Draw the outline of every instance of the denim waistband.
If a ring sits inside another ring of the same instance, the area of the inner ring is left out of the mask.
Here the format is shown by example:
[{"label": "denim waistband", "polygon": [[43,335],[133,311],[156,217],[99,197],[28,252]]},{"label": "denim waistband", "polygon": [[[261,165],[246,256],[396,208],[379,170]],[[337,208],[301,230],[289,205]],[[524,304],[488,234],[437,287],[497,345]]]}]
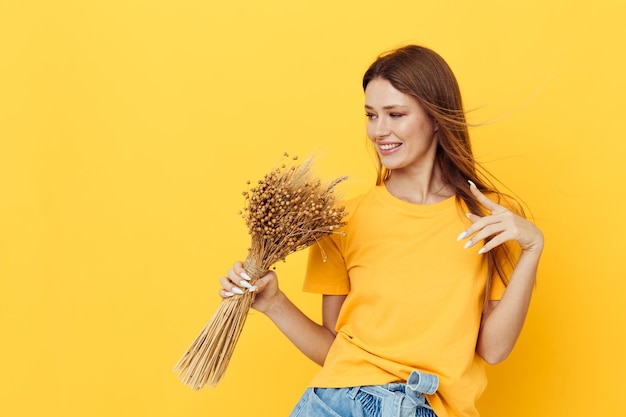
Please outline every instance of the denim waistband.
[{"label": "denim waistband", "polygon": [[406,385],[410,390],[418,392],[424,394],[432,394],[436,392],[439,384],[439,380],[437,375],[427,373],[414,370],[410,374],[408,379]]},{"label": "denim waistband", "polygon": [[[398,383],[394,383],[378,386],[358,386],[349,389],[348,396],[354,400],[360,392],[366,393],[377,399],[376,402],[380,402],[383,416],[403,417],[413,416],[422,414],[415,411],[419,409],[432,413],[432,409],[427,402],[424,394],[432,394],[436,392],[439,384],[439,380],[437,375],[427,373],[415,370],[413,370],[410,375],[406,384]],[[423,414],[425,415],[435,415],[434,414]]]}]

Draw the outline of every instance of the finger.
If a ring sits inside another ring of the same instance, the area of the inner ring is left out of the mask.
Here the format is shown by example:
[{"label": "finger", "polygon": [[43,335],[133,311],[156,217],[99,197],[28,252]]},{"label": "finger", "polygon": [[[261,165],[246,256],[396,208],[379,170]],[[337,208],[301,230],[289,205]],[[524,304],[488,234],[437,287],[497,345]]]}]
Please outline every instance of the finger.
[{"label": "finger", "polygon": [[473,223],[477,222],[478,221],[484,217],[471,213],[466,213],[467,218]]},{"label": "finger", "polygon": [[478,252],[480,254],[486,253],[509,240],[509,239],[504,236],[500,234],[489,240]]},{"label": "finger", "polygon": [[243,279],[231,269],[228,272],[228,277],[221,278],[221,283],[224,289],[229,292],[240,295],[244,293],[244,288],[247,288],[240,283],[243,282],[248,282]]},{"label": "finger", "polygon": [[251,277],[249,276],[243,267],[243,263],[239,261],[234,264],[233,268],[239,276],[243,278],[247,281],[251,281]]},{"label": "finger", "polygon": [[240,273],[245,271],[243,267],[243,263],[239,261],[238,261],[234,263],[233,266],[232,270],[239,274]]},{"label": "finger", "polygon": [[[496,221],[493,216],[487,216],[483,217],[470,213],[465,213],[472,223],[469,227],[459,234],[457,241],[469,238],[473,235],[491,224],[494,224]],[[472,241],[476,242],[480,239],[473,238]]]},{"label": "finger", "polygon": [[272,271],[271,271],[265,275],[257,280],[256,279],[255,286],[256,286],[258,291],[262,291],[266,288],[271,284],[273,280],[277,279],[276,274]]},{"label": "finger", "polygon": [[[249,288],[250,285],[244,277],[242,277],[241,273],[237,271],[233,268],[228,271],[228,277],[234,284],[245,288]],[[239,271],[243,271],[243,269],[239,269]]]},{"label": "finger", "polygon": [[222,289],[220,290],[219,291],[219,295],[223,298],[229,298],[234,296],[234,293],[227,291],[223,289]]},{"label": "finger", "polygon": [[500,234],[505,231],[500,224],[489,224],[486,226],[481,228],[472,236],[470,240],[466,243],[465,248],[471,247],[476,243],[482,241],[486,239]]},{"label": "finger", "polygon": [[220,284],[222,287],[218,292],[221,297],[224,298],[228,298],[233,296],[234,294],[230,289],[233,285],[231,281],[227,278],[225,277],[221,277],[220,280]]},{"label": "finger", "polygon": [[456,241],[460,241],[469,237],[475,232],[473,225],[483,217],[476,215],[472,213],[466,213],[466,217],[472,222],[472,225],[463,231],[458,235]]},{"label": "finger", "polygon": [[229,278],[225,277],[221,277],[220,280],[220,285],[221,285],[223,289],[227,289],[231,287],[233,284],[231,280]]},{"label": "finger", "polygon": [[491,200],[484,195],[471,180],[467,180],[470,185],[470,190],[475,197],[476,197],[480,204],[481,204],[492,212],[497,209],[501,207],[501,206]]},{"label": "finger", "polygon": [[258,279],[257,279],[254,285],[256,287],[256,291],[258,292],[262,292],[267,286],[269,283],[270,279],[267,275]]}]

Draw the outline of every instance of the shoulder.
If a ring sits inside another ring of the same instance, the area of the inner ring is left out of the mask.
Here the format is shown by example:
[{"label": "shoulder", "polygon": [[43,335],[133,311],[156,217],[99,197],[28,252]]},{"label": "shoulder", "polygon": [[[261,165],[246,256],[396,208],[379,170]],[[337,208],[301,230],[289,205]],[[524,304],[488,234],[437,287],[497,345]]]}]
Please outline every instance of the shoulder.
[{"label": "shoulder", "polygon": [[344,207],[347,212],[349,216],[355,213],[358,209],[361,206],[365,203],[372,200],[378,188],[374,187],[368,191],[348,199],[346,199],[340,202],[340,205]]}]

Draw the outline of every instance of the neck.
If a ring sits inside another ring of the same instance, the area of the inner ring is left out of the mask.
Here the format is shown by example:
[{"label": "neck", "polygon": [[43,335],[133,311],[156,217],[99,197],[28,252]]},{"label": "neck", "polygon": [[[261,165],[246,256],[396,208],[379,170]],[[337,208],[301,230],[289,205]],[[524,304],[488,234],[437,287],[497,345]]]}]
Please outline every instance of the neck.
[{"label": "neck", "polygon": [[390,177],[385,181],[385,185],[390,193],[397,198],[415,204],[433,204],[444,200],[450,197],[454,194],[450,187],[442,180],[439,170],[435,169],[425,173],[413,175],[403,175],[397,171],[392,172]]}]

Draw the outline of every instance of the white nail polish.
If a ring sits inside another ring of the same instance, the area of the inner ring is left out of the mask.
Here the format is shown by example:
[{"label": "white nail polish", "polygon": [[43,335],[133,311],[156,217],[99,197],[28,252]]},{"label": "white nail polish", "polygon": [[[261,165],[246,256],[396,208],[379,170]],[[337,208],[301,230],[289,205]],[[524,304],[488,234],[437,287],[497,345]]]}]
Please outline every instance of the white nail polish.
[{"label": "white nail polish", "polygon": [[242,281],[241,279],[240,284],[241,286],[249,289],[253,286],[247,281],[243,280]]},{"label": "white nail polish", "polygon": [[252,280],[251,279],[251,277],[245,272],[243,272],[239,275],[243,278],[248,281]]},{"label": "white nail polish", "polygon": [[470,180],[468,180],[468,183],[471,184],[469,185],[474,187],[477,188],[475,184],[475,183]]},{"label": "white nail polish", "polygon": [[225,297],[232,297],[234,294],[232,292],[224,291],[223,293]]},{"label": "white nail polish", "polygon": [[231,291],[236,294],[237,294],[241,295],[244,294],[243,290],[237,287],[233,287]]},{"label": "white nail polish", "polygon": [[466,242],[464,246],[464,250],[465,249],[469,248],[473,244],[472,240],[470,240]]},{"label": "white nail polish", "polygon": [[473,214],[470,213],[465,213],[466,217],[469,219],[471,219],[471,215]]},{"label": "white nail polish", "polygon": [[254,292],[258,290],[258,287],[256,286],[251,286],[249,289],[250,292]]},{"label": "white nail polish", "polygon": [[478,254],[482,254],[486,252],[487,252],[485,248],[483,247],[479,249]]},{"label": "white nail polish", "polygon": [[459,241],[463,239],[467,236],[467,231],[462,231],[464,232],[461,232],[457,238],[457,241]]}]

